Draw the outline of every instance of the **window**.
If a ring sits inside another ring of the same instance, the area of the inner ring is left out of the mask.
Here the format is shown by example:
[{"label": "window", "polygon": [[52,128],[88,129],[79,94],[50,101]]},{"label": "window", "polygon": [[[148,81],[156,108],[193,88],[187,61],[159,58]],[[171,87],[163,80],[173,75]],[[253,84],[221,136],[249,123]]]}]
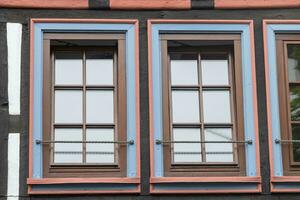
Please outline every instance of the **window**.
[{"label": "window", "polygon": [[299,97],[299,70],[298,70],[300,39],[300,20],[264,20],[264,29],[265,61],[266,86],[268,119],[270,168],[271,170],[271,192],[300,192],[300,181],[299,177],[300,173],[299,156],[299,116],[299,105],[298,101]]},{"label": "window", "polygon": [[[108,38],[108,34],[90,34],[86,35],[82,34],[73,35],[63,34],[44,34],[44,52],[48,52],[50,47],[50,53],[45,53],[44,74],[44,85],[46,86],[44,90],[44,137],[46,140],[44,144],[44,175],[48,177],[75,177],[79,174],[82,176],[100,176],[120,177],[125,175],[126,165],[126,105],[125,84],[124,57],[125,53],[124,44],[125,35],[117,35],[113,36],[111,41],[107,40],[104,42],[100,40]],[[62,37],[89,37],[90,41],[78,40],[77,41],[56,39]],[[123,49],[123,51],[118,51],[118,49]],[[95,41],[90,39],[97,38]]]},{"label": "window", "polygon": [[30,122],[29,177],[27,181],[29,194],[79,194],[140,193],[139,119],[139,75],[138,46],[138,24],[136,20],[126,20],[78,19],[74,20],[66,19],[31,19],[31,69]]},{"label": "window", "polygon": [[300,175],[300,143],[292,142],[293,140],[296,141],[300,139],[300,128],[299,124],[300,120],[299,111],[300,107],[299,100],[300,95],[299,84],[299,68],[298,64],[300,60],[300,39],[299,35],[281,35],[283,34],[277,36],[277,43],[278,77],[278,81],[280,84],[278,88],[280,105],[281,117],[280,123],[281,127],[282,153],[284,172],[284,175]]},{"label": "window", "polygon": [[151,147],[150,156],[151,165],[150,192],[155,194],[170,193],[233,193],[256,192],[261,191],[258,143],[258,135],[256,103],[255,68],[254,63],[252,21],[208,20],[148,20],[149,29],[148,40],[149,51],[150,119],[150,143]]},{"label": "window", "polygon": [[[204,40],[208,35],[171,35],[163,34],[161,38],[164,75],[163,79],[164,123],[164,141],[171,141],[164,146],[165,176],[194,176],[197,172],[199,176],[208,175],[224,176],[224,172],[236,176],[245,174],[244,145],[229,142],[244,140],[243,131],[243,110],[240,97],[243,90],[237,85],[242,85],[241,78],[241,72],[238,68],[241,60],[240,54],[234,54],[234,49],[240,49],[240,39],[239,35],[231,35],[236,39],[229,42],[220,40],[217,45],[214,41]],[[196,42],[188,39],[195,39],[195,37],[203,40]],[[223,39],[221,35],[215,35],[216,38]],[[225,39],[228,35],[223,36]]]}]

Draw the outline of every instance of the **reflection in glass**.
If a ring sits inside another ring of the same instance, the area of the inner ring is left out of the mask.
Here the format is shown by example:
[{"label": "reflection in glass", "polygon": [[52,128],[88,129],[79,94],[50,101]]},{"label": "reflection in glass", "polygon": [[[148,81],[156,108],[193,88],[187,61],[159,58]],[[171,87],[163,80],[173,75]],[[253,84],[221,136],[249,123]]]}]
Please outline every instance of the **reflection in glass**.
[{"label": "reflection in glass", "polygon": [[171,68],[171,83],[173,86],[176,85],[198,85],[198,79],[197,60],[171,60],[171,64],[170,62]]},{"label": "reflection in glass", "polygon": [[298,44],[289,44],[288,46],[287,44],[288,58],[288,71],[289,81],[291,82],[300,81],[300,45]]},{"label": "reflection in glass", "polygon": [[96,52],[87,52],[86,69],[86,84],[89,85],[113,85],[113,56],[111,53],[103,54]]},{"label": "reflection in glass", "polygon": [[55,123],[82,123],[82,109],[83,105],[82,100],[82,91],[68,90],[58,90],[56,91],[55,92]]},{"label": "reflection in glass", "polygon": [[229,84],[228,69],[228,62],[227,57],[224,56],[226,55],[215,55],[211,54],[213,55],[204,55],[200,58],[202,58],[201,62],[202,74],[202,84],[205,85],[227,85]]},{"label": "reflection in glass", "polygon": [[290,106],[291,120],[294,121],[300,120],[300,87],[290,87]]},{"label": "reflection in glass", "polygon": [[[55,143],[54,146],[54,163],[82,163],[82,143]],[[82,141],[82,129],[77,129],[71,128],[70,129],[64,128],[57,128],[56,130],[55,128],[54,139],[56,141]]]},{"label": "reflection in glass", "polygon": [[207,123],[230,123],[231,121],[230,95],[228,91],[203,91],[203,104],[204,122]]},{"label": "reflection in glass", "polygon": [[[209,162],[233,162],[233,147],[231,143],[206,143],[205,145],[206,157],[206,161]],[[209,128],[205,129],[205,141],[232,141],[232,132],[231,128]]]},{"label": "reflection in glass", "polygon": [[81,85],[83,80],[82,75],[83,67],[82,54],[79,52],[56,52],[55,55],[55,84],[57,85],[61,84],[62,85]]},{"label": "reflection in glass", "polygon": [[87,123],[113,123],[114,121],[114,102],[113,91],[103,91],[105,90],[99,91],[92,90],[86,92],[86,117]]},{"label": "reflection in glass", "polygon": [[173,117],[173,122],[176,123],[194,123],[199,122],[199,100],[198,91],[172,91],[172,107],[173,113],[172,111]]},{"label": "reflection in glass", "polygon": [[[173,150],[174,157],[174,161],[175,163],[194,162],[201,162],[201,144],[199,143],[174,143]],[[200,129],[198,128],[174,128],[173,131],[173,141],[200,141]]]},{"label": "reflection in glass", "polygon": [[[294,162],[300,162],[300,143],[293,143],[293,158]],[[292,124],[292,139],[295,140],[300,140],[300,125],[298,125],[294,124],[293,126]]]},{"label": "reflection in glass", "polygon": [[[95,144],[89,143],[91,144],[86,144],[86,153],[87,151],[86,158],[86,162],[89,163],[114,163],[114,144],[110,143],[106,144],[102,144],[98,143],[99,144]],[[108,129],[104,128],[106,129],[87,129],[86,132],[86,140],[89,141],[114,141],[114,130],[112,129]]]}]

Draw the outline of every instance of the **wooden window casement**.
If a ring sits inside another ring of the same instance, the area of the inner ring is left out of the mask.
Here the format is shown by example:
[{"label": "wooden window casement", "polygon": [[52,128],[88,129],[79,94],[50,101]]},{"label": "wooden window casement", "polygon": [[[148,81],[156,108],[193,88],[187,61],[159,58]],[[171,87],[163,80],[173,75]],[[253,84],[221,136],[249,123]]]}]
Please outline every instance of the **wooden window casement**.
[{"label": "wooden window casement", "polygon": [[44,177],[126,177],[126,107],[125,48],[125,34],[106,33],[98,34],[94,33],[90,34],[73,33],[73,34],[48,33],[44,35],[43,109],[43,165]]},{"label": "wooden window casement", "polygon": [[300,35],[292,34],[276,34],[277,64],[278,87],[280,115],[280,119],[281,137],[282,142],[280,144],[282,148],[283,170],[284,175],[300,175],[300,142],[299,144],[300,136]]},{"label": "wooden window casement", "polygon": [[164,176],[176,176],[180,177],[197,176],[245,176],[245,144],[237,141],[244,141],[242,76],[241,67],[241,46],[240,35],[230,34],[162,34],[161,37],[163,84],[163,129],[164,134],[163,138],[164,166]]}]

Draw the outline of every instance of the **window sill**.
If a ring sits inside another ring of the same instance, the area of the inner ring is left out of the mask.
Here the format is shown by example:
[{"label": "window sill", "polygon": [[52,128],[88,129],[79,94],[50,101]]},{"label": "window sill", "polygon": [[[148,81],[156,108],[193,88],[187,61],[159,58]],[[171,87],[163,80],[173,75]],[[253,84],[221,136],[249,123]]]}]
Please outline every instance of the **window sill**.
[{"label": "window sill", "polygon": [[256,176],[254,177],[169,177],[151,178],[150,181],[151,186],[150,189],[150,193],[155,194],[168,194],[183,193],[181,194],[190,193],[208,193],[206,194],[213,193],[261,193],[261,177]]},{"label": "window sill", "polygon": [[295,192],[299,193],[300,191],[300,176],[272,176],[271,179],[271,192],[275,193],[290,192]]},{"label": "window sill", "polygon": [[28,190],[28,194],[32,195],[43,194],[103,194],[126,193],[140,193],[140,180],[139,176],[134,178],[27,178]]}]

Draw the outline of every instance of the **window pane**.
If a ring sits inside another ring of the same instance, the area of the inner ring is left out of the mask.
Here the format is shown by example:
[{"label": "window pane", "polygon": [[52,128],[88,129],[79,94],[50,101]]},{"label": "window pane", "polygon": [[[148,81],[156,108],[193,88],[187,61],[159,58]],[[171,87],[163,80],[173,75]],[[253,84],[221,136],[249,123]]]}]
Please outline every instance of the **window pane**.
[{"label": "window pane", "polygon": [[198,91],[172,91],[172,98],[173,118],[173,122],[176,123],[195,123],[199,122],[199,100]]},{"label": "window pane", "polygon": [[[57,163],[82,163],[82,143],[55,143],[54,146],[54,162]],[[55,141],[82,141],[82,129],[73,129],[58,128],[60,129],[55,129]]]},{"label": "window pane", "polygon": [[205,55],[201,56],[202,79],[202,84],[205,85],[227,85],[229,84],[228,71],[228,61],[226,55]]},{"label": "window pane", "polygon": [[230,123],[231,121],[230,99],[230,96],[229,91],[203,91],[203,100],[204,118],[204,122],[207,123]]},{"label": "window pane", "polygon": [[[93,144],[89,143],[87,144],[86,145],[86,152],[87,150],[86,161],[88,163],[114,163],[114,144]],[[86,140],[89,141],[114,141],[114,130],[112,129],[87,129],[86,132]]]},{"label": "window pane", "polygon": [[287,44],[288,58],[288,71],[289,81],[291,82],[296,81],[300,81],[300,45],[298,44],[289,44],[288,46]]},{"label": "window pane", "polygon": [[[209,162],[233,162],[233,145],[230,143],[206,143],[205,145],[206,157],[206,161]],[[230,128],[208,128],[206,129],[205,130],[205,141],[231,141],[232,139],[232,129]]]},{"label": "window pane", "polygon": [[56,52],[55,55],[55,84],[70,85],[81,85],[82,83],[82,65],[83,67],[82,60],[82,54],[79,52]]},{"label": "window pane", "polygon": [[94,91],[87,91],[86,96],[86,104],[87,102],[86,109],[87,115],[86,117],[87,123],[113,123],[114,121],[114,95],[113,91],[96,91],[92,90]]},{"label": "window pane", "polygon": [[[293,143],[293,158],[294,162],[300,162],[300,143]],[[300,140],[300,125],[294,125],[296,124],[292,125],[292,139],[295,140]]]},{"label": "window pane", "polygon": [[111,53],[105,54],[97,52],[88,52],[87,54],[86,67],[86,81],[87,85],[113,85],[113,56]]},{"label": "window pane", "polygon": [[187,54],[173,53],[175,54],[171,54],[171,59],[170,63],[171,67],[171,84],[174,85],[198,85],[198,71],[197,67],[198,63],[196,54]]},{"label": "window pane", "polygon": [[75,91],[57,90],[59,91],[55,91],[55,123],[82,123],[82,91]]},{"label": "window pane", "polygon": [[[174,151],[173,149],[174,155],[174,161],[175,163],[190,162],[201,162],[201,144],[199,143],[174,143]],[[174,128],[173,131],[173,141],[200,141],[200,129],[198,128]]]},{"label": "window pane", "polygon": [[299,86],[297,87],[290,87],[290,106],[291,120],[294,121],[300,120],[300,88]]}]

